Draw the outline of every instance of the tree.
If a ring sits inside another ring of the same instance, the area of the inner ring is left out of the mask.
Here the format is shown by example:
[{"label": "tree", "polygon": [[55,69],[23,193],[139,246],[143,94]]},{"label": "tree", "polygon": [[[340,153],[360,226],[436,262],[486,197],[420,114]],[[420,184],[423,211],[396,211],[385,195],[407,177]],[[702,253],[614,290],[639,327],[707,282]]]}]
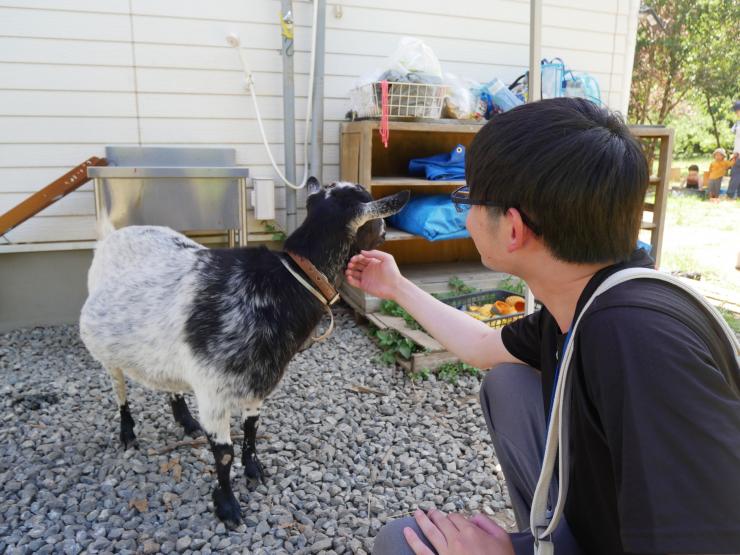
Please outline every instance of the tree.
[{"label": "tree", "polygon": [[694,49],[694,44],[700,41],[696,24],[704,2],[695,0],[652,0],[651,6],[665,23],[665,30],[651,27],[645,22],[640,22],[637,35],[629,112],[633,121],[640,124],[663,124],[670,113],[690,91],[691,75],[686,63]]},{"label": "tree", "polygon": [[648,26],[646,22],[641,22],[638,28],[630,103],[630,119],[636,123],[663,124],[677,106],[686,99],[706,110],[713,122],[713,134],[719,143],[719,128],[730,112],[731,99],[740,93],[738,64],[740,60],[740,3],[736,0],[652,0],[651,6],[665,22],[665,31]]},{"label": "tree", "polygon": [[711,133],[715,140],[717,148],[721,146],[721,129],[727,126],[733,101],[740,99],[740,13],[740,3],[735,0],[715,0],[713,9],[702,13],[697,24],[702,40],[693,57],[692,78],[693,90],[691,95],[709,116],[712,122]]}]

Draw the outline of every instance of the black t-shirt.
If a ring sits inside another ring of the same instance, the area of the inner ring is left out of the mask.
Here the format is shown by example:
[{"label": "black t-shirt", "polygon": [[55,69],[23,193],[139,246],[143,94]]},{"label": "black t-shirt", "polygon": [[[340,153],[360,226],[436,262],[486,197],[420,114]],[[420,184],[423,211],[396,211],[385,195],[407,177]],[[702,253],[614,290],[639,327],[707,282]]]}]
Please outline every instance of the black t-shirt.
[{"label": "black t-shirt", "polygon": [[[641,279],[622,283],[598,297],[584,316],[576,333],[572,363],[571,454],[570,485],[564,512],[572,531],[587,554],[658,553],[740,553],[740,372],[730,344],[710,316],[683,291],[662,282]],[[509,353],[542,372],[544,410],[548,413],[556,363],[565,338],[551,314],[545,308],[504,328],[501,336]],[[630,261],[600,270],[590,281],[578,302],[577,315],[595,290],[609,275],[626,267],[650,267],[653,261],[641,250],[637,250]]]}]

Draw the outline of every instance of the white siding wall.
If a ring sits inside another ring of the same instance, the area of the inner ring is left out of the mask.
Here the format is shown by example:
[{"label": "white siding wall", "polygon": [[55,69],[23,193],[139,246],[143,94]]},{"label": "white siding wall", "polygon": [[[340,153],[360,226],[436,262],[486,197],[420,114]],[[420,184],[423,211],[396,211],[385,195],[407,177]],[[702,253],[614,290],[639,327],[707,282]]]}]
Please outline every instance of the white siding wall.
[{"label": "white siding wall", "polygon": [[[278,161],[282,160],[282,87],[278,0],[0,0],[0,214],[89,156],[102,156],[106,144],[231,146],[237,149],[238,162],[251,168],[253,177],[274,174],[261,143],[251,104],[242,87],[243,79],[236,52],[225,44],[227,34],[238,33],[253,71],[267,132]],[[517,0],[346,0],[327,7],[324,176],[327,181],[338,177],[339,125],[348,109],[346,94],[357,76],[380,65],[405,34],[421,37],[436,51],[445,71],[486,81],[496,75],[509,82],[524,71],[528,63],[529,2]],[[630,44],[629,24],[636,16],[636,0],[545,0],[542,56],[563,58],[575,71],[587,71],[599,79],[604,97],[613,108],[625,107],[634,44]],[[90,183],[8,234],[12,242],[46,242],[94,239],[93,200]],[[312,3],[298,0],[294,2],[296,22],[296,118],[304,118]],[[304,126],[300,120],[296,127],[297,137],[302,138]],[[302,146],[297,144],[298,161],[302,164]]]}]

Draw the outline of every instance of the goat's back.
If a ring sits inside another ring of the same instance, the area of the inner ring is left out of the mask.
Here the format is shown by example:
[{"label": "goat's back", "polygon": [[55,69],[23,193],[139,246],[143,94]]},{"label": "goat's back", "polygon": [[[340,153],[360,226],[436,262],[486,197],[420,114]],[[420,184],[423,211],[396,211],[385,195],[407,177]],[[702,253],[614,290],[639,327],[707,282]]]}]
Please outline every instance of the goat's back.
[{"label": "goat's back", "polygon": [[118,367],[140,374],[150,367],[162,369],[182,357],[183,344],[182,335],[189,308],[192,301],[195,278],[193,269],[197,262],[197,253],[205,248],[169,228],[150,226],[131,226],[113,232],[98,244],[88,276],[88,297],[82,309],[80,320],[81,337],[93,356],[107,367]]}]

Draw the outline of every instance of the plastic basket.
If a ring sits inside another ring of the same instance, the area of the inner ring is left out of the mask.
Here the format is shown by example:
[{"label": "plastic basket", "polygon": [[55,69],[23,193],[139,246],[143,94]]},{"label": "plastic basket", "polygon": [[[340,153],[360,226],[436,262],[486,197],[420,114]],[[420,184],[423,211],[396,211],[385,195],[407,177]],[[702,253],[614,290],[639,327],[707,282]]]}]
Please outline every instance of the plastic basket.
[{"label": "plastic basket", "polygon": [[[508,297],[514,295],[519,295],[518,293],[500,289],[493,289],[439,299],[444,303],[463,311],[467,311],[469,306],[491,303],[498,301],[503,301]],[[499,315],[486,319],[478,320],[494,328],[501,328],[523,317],[525,315],[524,311],[505,315]]]},{"label": "plastic basket", "polygon": [[[440,119],[445,98],[448,94],[450,88],[446,85],[396,82],[388,82],[388,114],[390,119]],[[358,118],[380,118],[382,109],[382,90],[380,82],[374,82],[353,89],[349,92],[351,104],[356,113]]]}]

